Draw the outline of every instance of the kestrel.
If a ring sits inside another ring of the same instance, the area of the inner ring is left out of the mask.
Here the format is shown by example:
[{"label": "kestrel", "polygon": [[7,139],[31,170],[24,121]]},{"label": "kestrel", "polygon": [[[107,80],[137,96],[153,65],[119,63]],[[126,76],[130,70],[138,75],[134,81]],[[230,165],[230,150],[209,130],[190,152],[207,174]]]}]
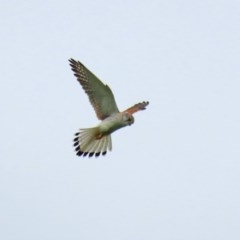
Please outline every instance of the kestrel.
[{"label": "kestrel", "polygon": [[74,146],[78,156],[87,156],[91,157],[95,155],[97,158],[100,154],[105,155],[108,149],[110,152],[112,149],[111,133],[123,127],[128,126],[134,123],[134,119],[132,114],[140,110],[144,110],[149,103],[146,101],[136,104],[122,112],[119,112],[118,108],[115,101],[114,96],[111,90],[108,86],[104,84],[89,70],[81,63],[73,59],[69,59],[70,65],[78,81],[87,94],[92,105],[97,115],[98,119],[103,120],[96,127],[90,128],[80,129],[75,135],[74,142]]}]

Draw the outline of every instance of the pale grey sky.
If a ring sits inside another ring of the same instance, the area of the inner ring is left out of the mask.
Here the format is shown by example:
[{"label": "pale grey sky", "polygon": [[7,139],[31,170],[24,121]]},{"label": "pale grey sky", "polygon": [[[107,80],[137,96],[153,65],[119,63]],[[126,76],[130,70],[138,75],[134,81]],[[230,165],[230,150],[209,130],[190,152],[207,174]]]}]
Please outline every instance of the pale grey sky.
[{"label": "pale grey sky", "polygon": [[[184,240],[240,239],[240,154],[239,145],[240,127],[239,98],[240,80],[240,2],[232,0],[195,1],[189,0],[107,1],[15,1],[1,2],[0,17],[1,55],[0,60],[1,78],[0,101],[1,106],[0,169],[0,239],[7,240],[95,240],[149,239]],[[95,126],[98,121],[87,97],[74,77],[68,63],[69,57],[80,60],[112,89],[120,109],[124,109],[140,101],[146,100],[150,102],[148,109],[135,115],[135,124],[112,134],[113,150],[106,157],[94,159],[84,159],[76,157],[72,145],[73,134],[80,128]]]}]

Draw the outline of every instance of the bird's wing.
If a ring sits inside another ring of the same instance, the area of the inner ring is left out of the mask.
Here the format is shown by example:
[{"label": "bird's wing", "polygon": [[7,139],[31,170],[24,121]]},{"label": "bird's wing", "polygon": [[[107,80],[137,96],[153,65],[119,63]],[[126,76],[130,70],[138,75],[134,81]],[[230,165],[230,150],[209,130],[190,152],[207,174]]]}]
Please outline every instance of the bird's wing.
[{"label": "bird's wing", "polygon": [[98,118],[98,119],[102,120],[114,113],[120,112],[119,111],[115,101],[114,96],[111,90],[108,86],[103,84],[96,76],[81,63],[80,62],[73,59],[69,59],[70,65],[77,79],[82,86],[88,96],[91,103],[95,111]]},{"label": "bird's wing", "polygon": [[147,102],[143,101],[145,102],[138,103],[131,107],[125,110],[124,112],[128,112],[128,113],[132,114],[136,112],[141,110],[145,110],[147,105],[149,104],[148,100]]}]

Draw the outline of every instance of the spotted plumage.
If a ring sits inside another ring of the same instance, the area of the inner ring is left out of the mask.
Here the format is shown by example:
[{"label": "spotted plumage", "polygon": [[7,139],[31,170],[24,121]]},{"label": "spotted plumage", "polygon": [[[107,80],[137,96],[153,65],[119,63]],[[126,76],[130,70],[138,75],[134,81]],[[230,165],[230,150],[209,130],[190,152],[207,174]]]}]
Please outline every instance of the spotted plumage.
[{"label": "spotted plumage", "polygon": [[111,133],[123,127],[130,125],[134,123],[134,119],[132,114],[140,110],[144,110],[149,103],[145,102],[138,103],[122,112],[119,112],[114,96],[111,90],[108,86],[104,84],[89,70],[81,63],[73,59],[69,59],[70,65],[74,74],[89,98],[89,100],[93,107],[99,120],[103,120],[100,124],[95,127],[91,128],[80,129],[75,135],[74,142],[73,146],[75,147],[76,153],[79,156],[97,157],[101,155],[106,155],[107,151],[111,151],[112,149]]}]

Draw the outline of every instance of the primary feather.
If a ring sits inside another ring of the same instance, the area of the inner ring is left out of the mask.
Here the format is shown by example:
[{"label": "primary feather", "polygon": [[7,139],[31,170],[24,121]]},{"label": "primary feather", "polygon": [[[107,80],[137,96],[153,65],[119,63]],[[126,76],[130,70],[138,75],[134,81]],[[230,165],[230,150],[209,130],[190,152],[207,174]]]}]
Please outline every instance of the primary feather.
[{"label": "primary feather", "polygon": [[96,76],[81,63],[78,61],[73,60],[75,59],[70,59],[69,62],[74,74],[88,96],[91,103],[96,113],[97,117],[101,120],[105,119],[113,113],[115,113],[119,112],[118,108],[115,101],[114,96],[111,90],[108,86],[103,84]]}]

